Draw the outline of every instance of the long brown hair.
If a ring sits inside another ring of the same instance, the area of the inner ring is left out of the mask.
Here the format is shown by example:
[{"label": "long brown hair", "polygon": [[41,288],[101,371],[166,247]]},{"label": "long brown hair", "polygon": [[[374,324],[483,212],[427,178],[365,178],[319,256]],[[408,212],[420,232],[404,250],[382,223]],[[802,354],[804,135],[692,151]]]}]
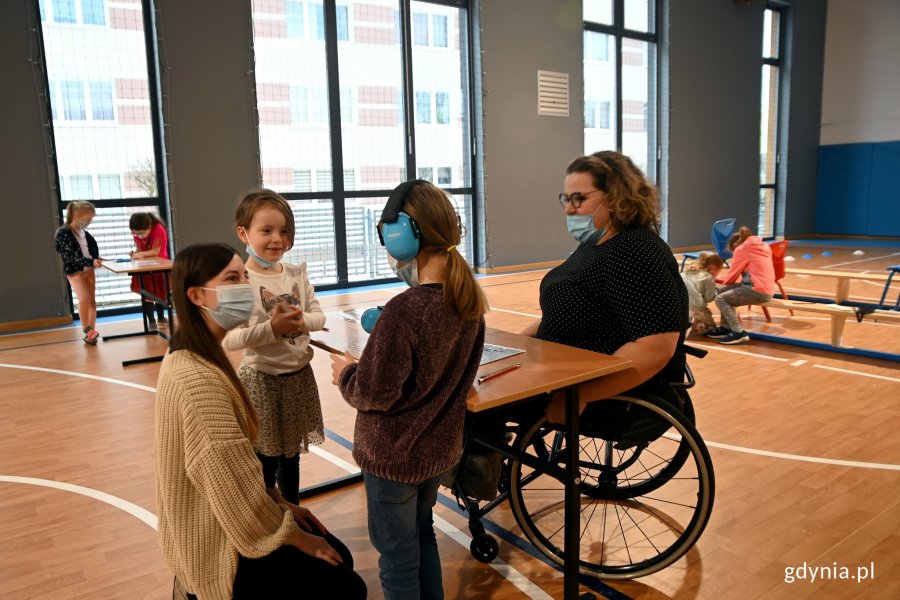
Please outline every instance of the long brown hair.
[{"label": "long brown hair", "polygon": [[73,223],[77,214],[87,212],[91,212],[92,214],[96,214],[96,209],[95,205],[87,201],[71,201],[66,208],[66,214],[65,225],[72,229]]},{"label": "long brown hair", "polygon": [[605,202],[613,226],[619,231],[633,227],[646,227],[659,234],[660,211],[658,190],[655,185],[649,181],[628,156],[614,151],[602,151],[574,159],[567,168],[567,174],[576,173],[586,173],[592,176],[594,185],[605,194]]},{"label": "long brown hair", "polygon": [[235,212],[235,223],[237,227],[243,227],[246,231],[250,227],[253,217],[260,208],[271,207],[281,212],[285,216],[288,244],[285,253],[293,247],[295,234],[295,222],[293,213],[287,201],[279,193],[263,188],[248,192],[241,198]]},{"label": "long brown hair", "polygon": [[457,246],[461,243],[462,232],[459,218],[447,196],[442,190],[430,183],[422,181],[410,188],[402,208],[417,224],[421,234],[420,243],[420,251],[438,255],[447,255],[447,264],[444,271],[443,292],[444,301],[450,310],[461,319],[467,320],[481,317],[488,309],[488,303],[483,291],[475,279],[470,266],[459,252]]},{"label": "long brown hair", "polygon": [[226,244],[213,243],[192,245],[180,250],[173,261],[172,280],[173,303],[178,319],[178,326],[170,342],[170,351],[187,350],[218,367],[230,380],[241,398],[241,402],[248,419],[248,436],[251,441],[255,439],[260,425],[255,409],[220,343],[207,326],[199,307],[188,299],[187,291],[190,287],[203,286],[225,269],[237,253],[234,249]]},{"label": "long brown hair", "polygon": [[752,231],[748,228],[746,226],[742,226],[737,233],[734,233],[729,239],[729,243],[728,245],[730,250],[733,251],[739,246],[744,243],[747,239],[753,235]]},{"label": "long brown hair", "polygon": [[156,214],[148,212],[138,212],[132,214],[129,219],[129,228],[133,231],[142,231],[150,228],[156,224],[162,225],[165,229],[165,225],[163,222]]}]

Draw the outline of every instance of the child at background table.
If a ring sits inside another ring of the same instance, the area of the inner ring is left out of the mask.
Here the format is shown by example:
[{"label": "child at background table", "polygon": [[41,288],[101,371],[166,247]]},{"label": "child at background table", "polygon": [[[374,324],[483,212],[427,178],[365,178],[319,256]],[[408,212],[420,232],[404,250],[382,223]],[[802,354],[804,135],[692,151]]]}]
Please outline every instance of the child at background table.
[{"label": "child at background table", "polygon": [[[157,215],[147,212],[140,212],[130,215],[129,225],[136,249],[128,254],[134,260],[154,258],[170,258],[168,250],[168,238],[166,226]],[[139,277],[143,280],[144,289],[159,298],[166,300],[168,274],[160,273],[151,273],[140,275],[132,275],[131,290],[140,295],[141,287]],[[161,324],[166,322],[165,312],[166,306],[141,295],[143,312],[151,329],[155,329],[157,325],[154,315],[154,305]]]},{"label": "child at background table", "polygon": [[263,189],[245,194],[236,209],[235,218],[238,238],[246,245],[248,256],[245,264],[254,290],[255,303],[249,326],[232,330],[225,338],[224,345],[227,350],[244,349],[244,357],[237,373],[259,413],[260,429],[254,447],[262,464],[265,481],[272,494],[278,491],[288,502],[297,503],[299,486],[299,453],[307,453],[309,444],[320,445],[325,441],[321,406],[316,381],[310,363],[313,355],[308,333],[322,328],[326,320],[308,278],[305,262],[298,265],[281,262],[282,257],[294,244],[295,224],[292,210],[283,197],[270,190]]},{"label": "child at background table", "polygon": [[78,312],[84,334],[83,341],[90,345],[96,345],[99,339],[99,333],[95,330],[96,320],[96,277],[94,269],[102,266],[97,243],[87,230],[96,214],[96,208],[92,203],[85,201],[74,201],[67,204],[65,224],[55,232],[55,249],[61,255],[65,274],[78,301]]}]

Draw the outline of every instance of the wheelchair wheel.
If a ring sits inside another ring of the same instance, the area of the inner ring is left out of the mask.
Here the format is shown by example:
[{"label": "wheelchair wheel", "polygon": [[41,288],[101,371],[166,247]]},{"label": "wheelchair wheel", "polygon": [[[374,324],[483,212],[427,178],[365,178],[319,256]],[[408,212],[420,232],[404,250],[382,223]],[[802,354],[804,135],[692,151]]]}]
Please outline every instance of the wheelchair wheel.
[{"label": "wheelchair wheel", "polygon": [[[605,579],[630,579],[651,574],[672,564],[690,550],[705,528],[711,513],[714,496],[714,475],[711,460],[702,439],[687,418],[667,402],[651,397],[616,396],[601,403],[620,403],[612,408],[639,411],[659,419],[666,431],[654,439],[623,447],[622,440],[580,435],[580,560],[579,569],[582,574]],[[564,561],[564,490],[562,482],[517,460],[510,460],[510,503],[515,519],[529,540],[542,552],[561,566]],[[548,425],[541,417],[516,443],[517,447],[544,463],[566,466],[565,433],[557,426]]]}]

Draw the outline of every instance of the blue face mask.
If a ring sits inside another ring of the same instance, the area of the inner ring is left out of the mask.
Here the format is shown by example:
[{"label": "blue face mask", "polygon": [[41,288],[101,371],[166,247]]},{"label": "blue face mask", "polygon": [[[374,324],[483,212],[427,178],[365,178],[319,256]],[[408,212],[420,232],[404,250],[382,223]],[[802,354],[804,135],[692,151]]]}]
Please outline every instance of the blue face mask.
[{"label": "blue face mask", "polygon": [[388,253],[387,259],[389,264],[396,275],[410,287],[414,287],[418,286],[417,264],[415,260],[409,262],[402,266],[399,265],[397,260]]},{"label": "blue face mask", "polygon": [[246,249],[248,255],[252,257],[257,263],[265,269],[269,269],[280,260],[269,261],[260,257],[255,251],[250,244],[247,244]]},{"label": "blue face mask", "polygon": [[218,303],[214,310],[204,306],[200,306],[209,312],[214,321],[226,331],[233,329],[248,321],[253,312],[255,292],[251,284],[220,285],[215,288],[200,288],[206,290],[212,290],[216,291]]},{"label": "blue face mask", "polygon": [[593,218],[599,208],[589,215],[567,215],[567,229],[574,239],[580,243],[596,243],[604,236],[607,230],[606,228],[598,229],[594,226]]}]

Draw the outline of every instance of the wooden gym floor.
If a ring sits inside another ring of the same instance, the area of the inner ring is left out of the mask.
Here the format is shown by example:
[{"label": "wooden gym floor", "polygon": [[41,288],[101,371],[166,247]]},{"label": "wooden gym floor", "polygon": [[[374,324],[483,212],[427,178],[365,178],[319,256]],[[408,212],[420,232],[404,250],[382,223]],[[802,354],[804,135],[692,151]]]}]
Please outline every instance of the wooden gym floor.
[{"label": "wooden gym floor", "polygon": [[[715,467],[717,492],[712,517],[704,534],[687,556],[661,572],[635,581],[590,584],[597,597],[654,599],[845,598],[899,598],[900,590],[900,363],[754,341],[748,345],[727,347],[702,339],[691,342],[712,351],[704,360],[690,359],[699,384],[692,390],[699,431],[707,442]],[[158,363],[122,368],[120,360],[162,353],[166,343],[159,337],[127,338],[85,347],[77,327],[0,336],[0,599],[170,599],[173,580],[156,547],[153,457],[153,402]],[[469,555],[467,523],[446,494],[435,509],[447,599],[560,598],[563,583],[560,571],[536,557],[523,537],[505,504],[487,517],[507,534],[495,564],[480,564]],[[330,360],[319,350],[312,363],[321,389],[326,426],[332,437],[301,460],[301,483],[305,486],[345,474],[352,465],[353,414],[330,383]],[[305,502],[351,549],[373,599],[380,599],[376,554],[367,540],[364,491],[358,485]],[[544,270],[481,278],[493,309],[487,318],[490,327],[516,332],[538,315],[538,286]],[[864,248],[865,255],[853,255],[854,246],[830,247],[791,245],[792,266],[882,272],[887,265],[900,263],[900,248]],[[759,309],[742,315],[746,328],[820,341],[828,340],[828,321],[818,315],[773,313],[773,323],[766,323]],[[900,353],[900,328],[893,324],[850,321],[845,328],[844,344]],[[320,296],[326,312],[383,303],[402,288]],[[783,282],[788,294],[831,296],[835,282],[788,275]],[[850,299],[877,303],[883,286],[853,281]],[[124,333],[141,327],[137,320],[101,323],[102,334]],[[863,581],[855,579],[859,568],[874,567],[874,575]],[[893,300],[900,291],[898,280],[889,295]]]}]

